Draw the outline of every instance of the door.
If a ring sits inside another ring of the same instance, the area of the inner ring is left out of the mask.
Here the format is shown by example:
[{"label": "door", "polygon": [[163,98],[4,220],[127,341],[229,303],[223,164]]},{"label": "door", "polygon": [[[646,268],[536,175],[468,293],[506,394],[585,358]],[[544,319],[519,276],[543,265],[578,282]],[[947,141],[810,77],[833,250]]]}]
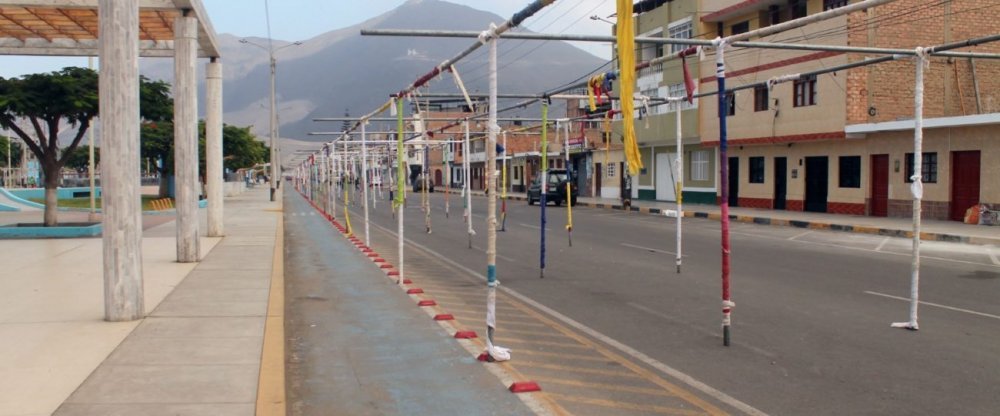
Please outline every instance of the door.
[{"label": "door", "polygon": [[737,207],[739,198],[739,157],[730,157],[728,163],[728,178],[729,190],[728,205],[731,207]]},{"label": "door", "polygon": [[656,192],[656,200],[663,201],[676,201],[676,157],[676,153],[661,153],[656,155],[656,162],[655,166],[656,178],[656,182],[655,186]]},{"label": "door", "polygon": [[979,203],[980,193],[980,151],[962,151],[960,152],[952,152],[952,185],[951,208],[951,219],[957,221],[963,221],[965,212],[969,208]]},{"label": "door", "polygon": [[600,198],[601,196],[602,180],[604,173],[603,167],[601,163],[596,163],[595,166],[596,167],[594,176],[595,188],[595,192],[594,197]]},{"label": "door", "polygon": [[774,160],[774,198],[773,209],[780,210],[786,210],[787,185],[787,157],[776,157]]},{"label": "door", "polygon": [[435,173],[435,186],[442,186],[443,180],[442,176],[443,176],[442,170],[436,168]]},{"label": "door", "polygon": [[871,216],[886,217],[888,212],[889,167],[889,157],[886,153],[881,155],[872,155],[871,160]]},{"label": "door", "polygon": [[828,157],[823,156],[821,157],[806,157],[806,188],[805,211],[814,212],[827,212],[828,182]]}]

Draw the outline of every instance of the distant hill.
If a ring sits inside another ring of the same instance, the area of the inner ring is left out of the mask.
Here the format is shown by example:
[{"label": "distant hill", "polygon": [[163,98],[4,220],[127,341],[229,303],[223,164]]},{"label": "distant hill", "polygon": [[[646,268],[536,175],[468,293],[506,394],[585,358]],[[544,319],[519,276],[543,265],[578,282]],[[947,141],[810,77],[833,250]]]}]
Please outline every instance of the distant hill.
[{"label": "distant hill", "polygon": [[[387,100],[389,94],[404,87],[439,63],[469,46],[474,39],[378,37],[360,37],[361,28],[432,29],[481,31],[492,23],[502,23],[506,17],[439,0],[411,0],[396,9],[357,25],[332,31],[304,41],[303,45],[286,47],[277,53],[277,86],[281,137],[316,142],[325,138],[308,136],[308,132],[338,130],[340,123],[315,123],[312,118],[340,116],[349,108],[352,115],[361,115],[376,108]],[[536,93],[568,82],[600,66],[603,60],[563,42],[547,42],[508,40],[500,43],[500,93]],[[269,84],[269,70],[267,54],[264,50],[240,43],[237,35],[222,34],[218,37],[224,63],[224,118],[227,124],[254,125],[257,135],[267,136]],[[487,92],[486,50],[484,46],[458,65],[458,69],[470,92]],[[140,72],[151,78],[171,81],[173,77],[172,61],[164,59],[143,59]],[[451,75],[445,75],[437,81],[431,81],[432,92],[457,92]],[[266,46],[267,39],[249,38],[254,42]],[[290,42],[275,40],[275,49]]]}]

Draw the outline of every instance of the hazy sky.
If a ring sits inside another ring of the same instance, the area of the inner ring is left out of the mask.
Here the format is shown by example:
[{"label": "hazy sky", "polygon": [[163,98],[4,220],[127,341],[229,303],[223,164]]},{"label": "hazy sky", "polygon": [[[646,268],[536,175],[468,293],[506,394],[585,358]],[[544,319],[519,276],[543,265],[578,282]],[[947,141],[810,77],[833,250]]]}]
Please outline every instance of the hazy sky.
[{"label": "hazy sky", "polygon": [[[390,10],[402,4],[406,0],[269,0],[272,36],[276,39],[291,41],[304,40],[326,32],[355,24]],[[610,24],[589,19],[592,14],[607,17],[614,13],[615,2],[607,0],[561,0],[547,7],[525,22],[524,26],[534,31],[546,33],[599,34],[610,34]],[[267,36],[264,0],[202,0],[217,33],[228,33],[240,36]],[[0,76],[10,77],[24,74],[57,70],[65,66],[87,66],[87,58],[9,57],[0,57]],[[495,13],[506,19],[530,3],[530,0],[448,0],[452,2]],[[610,44],[583,44],[579,46],[603,58],[610,59]]]}]

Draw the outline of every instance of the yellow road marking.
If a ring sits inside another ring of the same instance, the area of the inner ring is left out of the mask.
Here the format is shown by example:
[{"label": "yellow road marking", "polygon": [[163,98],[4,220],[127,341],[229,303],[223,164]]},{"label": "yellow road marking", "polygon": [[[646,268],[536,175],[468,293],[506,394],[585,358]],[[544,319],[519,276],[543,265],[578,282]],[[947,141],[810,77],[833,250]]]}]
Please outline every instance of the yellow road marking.
[{"label": "yellow road marking", "polygon": [[550,393],[549,394],[552,398],[575,403],[581,403],[628,410],[674,415],[690,416],[699,415],[703,415],[704,413],[694,411],[654,405],[644,405],[610,400],[596,399],[588,397]]},{"label": "yellow road marking", "polygon": [[580,353],[569,354],[571,353],[564,353],[550,352],[531,350],[518,349],[513,351],[513,355],[527,355],[561,359],[565,359],[573,361],[585,361],[607,363],[612,362],[606,358],[583,355]]},{"label": "yellow road marking", "polygon": [[617,391],[623,392],[645,394],[667,397],[676,397],[676,396],[664,390],[639,387],[634,387],[617,384],[598,383],[548,377],[543,377],[535,376],[533,380],[541,382],[566,385],[575,387]]},{"label": "yellow road marking", "polygon": [[642,377],[636,374],[628,372],[607,370],[583,368],[572,366],[567,366],[522,360],[518,360],[516,364],[520,366],[522,365],[531,368],[538,368],[589,374],[609,376],[628,378],[637,378],[641,379]]},{"label": "yellow road marking", "polygon": [[506,343],[525,344],[529,345],[550,346],[562,348],[591,349],[593,348],[591,346],[578,343],[569,343],[533,340],[528,340],[520,338],[503,337],[498,335],[495,341],[499,344]]},{"label": "yellow road marking", "polygon": [[283,219],[277,215],[277,226],[270,287],[265,325],[256,407],[256,416],[284,416],[286,412],[285,368],[284,363],[284,315],[283,234]]},{"label": "yellow road marking", "polygon": [[692,393],[674,384],[667,381],[650,371],[591,341],[587,338],[570,330],[517,301],[511,300],[509,296],[503,296],[504,301],[520,309],[537,320],[546,324],[582,344],[591,346],[598,352],[611,360],[619,363],[639,375],[653,383],[663,387],[680,398],[694,405],[703,409],[710,415],[726,415],[727,413],[715,406],[696,396]]}]

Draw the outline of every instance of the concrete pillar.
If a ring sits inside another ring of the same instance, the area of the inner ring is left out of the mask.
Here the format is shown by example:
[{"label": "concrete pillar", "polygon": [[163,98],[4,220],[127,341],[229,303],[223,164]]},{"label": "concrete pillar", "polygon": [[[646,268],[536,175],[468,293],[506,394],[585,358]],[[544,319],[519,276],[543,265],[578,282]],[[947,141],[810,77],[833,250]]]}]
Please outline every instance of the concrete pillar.
[{"label": "concrete pillar", "polygon": [[223,210],[224,201],[223,180],[222,101],[222,65],[219,58],[212,58],[206,67],[206,171],[206,176],[208,200],[208,237],[220,237],[224,235]]},{"label": "concrete pillar", "polygon": [[99,88],[101,123],[103,207],[103,248],[105,315],[106,321],[129,321],[143,318],[144,313],[141,242],[142,236],[140,176],[139,125],[140,125],[138,56],[139,34],[139,0],[100,0],[98,4],[99,24],[99,55],[100,59]]},{"label": "concrete pillar", "polygon": [[194,17],[177,16],[174,23],[175,41],[175,77],[173,89],[174,103],[175,173],[177,224],[176,234],[177,252],[177,261],[181,263],[197,262],[200,258],[198,228],[198,182],[199,178],[197,92],[196,70],[197,52],[197,21]]}]

